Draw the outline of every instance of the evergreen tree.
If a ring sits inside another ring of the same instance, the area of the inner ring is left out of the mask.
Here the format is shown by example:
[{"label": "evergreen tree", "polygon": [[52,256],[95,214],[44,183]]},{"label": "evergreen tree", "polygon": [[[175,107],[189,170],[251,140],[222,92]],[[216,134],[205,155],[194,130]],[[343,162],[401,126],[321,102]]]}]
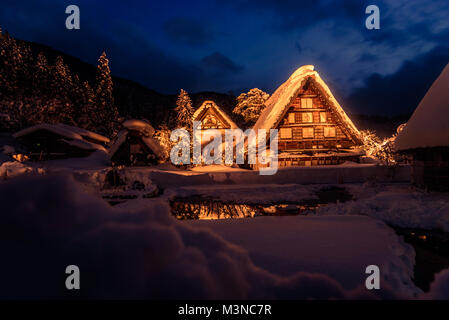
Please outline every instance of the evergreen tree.
[{"label": "evergreen tree", "polygon": [[79,104],[78,102],[79,109],[79,113],[76,119],[78,126],[82,128],[94,131],[97,131],[95,127],[94,123],[92,119],[92,115],[95,114],[95,95],[94,91],[90,85],[87,81],[84,81],[80,89]]},{"label": "evergreen tree", "polygon": [[160,125],[159,130],[156,131],[154,135],[155,139],[157,139],[159,143],[163,148],[164,152],[164,157],[167,158],[170,156],[170,151],[174,143],[170,140],[170,136],[171,132],[168,127],[165,123],[164,123]]},{"label": "evergreen tree", "polygon": [[186,128],[191,131],[192,127],[192,120],[193,112],[192,103],[190,98],[188,94],[185,90],[181,89],[180,93],[177,100],[176,105],[177,105],[175,109],[177,115],[176,122],[176,128]]},{"label": "evergreen tree", "polygon": [[52,69],[51,87],[52,91],[52,96],[51,103],[48,110],[48,122],[53,123],[75,124],[73,119],[74,113],[74,109],[70,94],[73,90],[73,80],[69,68],[64,62],[62,57],[58,56],[55,61],[55,64]]},{"label": "evergreen tree", "polygon": [[113,92],[113,84],[109,66],[109,62],[106,56],[106,53],[103,52],[98,61],[97,74],[96,79],[95,102],[96,108],[94,118],[94,123],[100,132],[111,136],[116,132],[118,117],[118,112],[114,103]]},{"label": "evergreen tree", "polygon": [[243,118],[246,123],[250,124],[254,124],[257,120],[265,107],[264,103],[268,100],[269,96],[270,95],[257,88],[253,88],[247,93],[240,94],[237,98],[237,104],[232,113],[239,115]]},{"label": "evergreen tree", "polygon": [[40,52],[37,57],[34,67],[34,71],[32,77],[32,88],[33,96],[39,97],[43,98],[48,96],[50,92],[49,90],[50,82],[50,71],[47,60],[44,54]]}]

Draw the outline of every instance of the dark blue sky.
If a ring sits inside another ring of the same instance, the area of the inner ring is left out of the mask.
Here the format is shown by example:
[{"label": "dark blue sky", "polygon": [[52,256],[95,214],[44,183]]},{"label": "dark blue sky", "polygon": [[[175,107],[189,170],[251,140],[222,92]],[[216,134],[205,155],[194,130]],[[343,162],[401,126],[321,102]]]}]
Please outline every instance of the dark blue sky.
[{"label": "dark blue sky", "polygon": [[[302,64],[313,64],[337,95],[343,97],[358,110],[368,112],[389,111],[396,106],[396,113],[408,112],[413,102],[391,101],[417,86],[422,91],[449,60],[449,0],[422,1],[412,0],[369,1],[357,0],[285,1],[265,0],[187,1],[89,1],[81,0],[61,1],[2,0],[0,11],[0,26],[18,38],[43,43],[94,64],[103,50],[107,52],[113,74],[137,81],[148,87],[164,93],[174,93],[184,88],[192,92],[208,90],[239,93],[246,88],[258,87],[271,92]],[[65,6],[76,3],[81,9],[81,30],[65,30]],[[365,9],[368,4],[377,4],[381,11],[381,29],[369,31],[365,27]],[[422,94],[419,90],[413,93],[418,96]]]}]

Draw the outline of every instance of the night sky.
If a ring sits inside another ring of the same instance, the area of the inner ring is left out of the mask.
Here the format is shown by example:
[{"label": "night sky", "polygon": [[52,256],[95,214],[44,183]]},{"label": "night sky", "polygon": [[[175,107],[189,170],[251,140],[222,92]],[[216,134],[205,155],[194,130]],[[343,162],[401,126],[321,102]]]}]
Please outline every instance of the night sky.
[{"label": "night sky", "polygon": [[[42,43],[94,64],[103,50],[107,52],[113,74],[134,80],[161,93],[177,93],[181,87],[191,92],[210,91],[239,93],[257,86],[271,94],[298,66],[312,63],[343,104],[353,111],[368,114],[401,114],[411,112],[433,81],[449,61],[449,0],[422,1],[412,0],[367,1],[359,0],[286,1],[266,0],[185,1],[86,1],[82,0],[60,1],[2,0],[0,11],[0,27],[7,30],[16,38]],[[81,13],[81,30],[66,30],[65,25],[65,7],[71,4],[79,5]],[[365,26],[365,7],[370,4],[379,5],[381,16],[381,30],[367,30]]]}]

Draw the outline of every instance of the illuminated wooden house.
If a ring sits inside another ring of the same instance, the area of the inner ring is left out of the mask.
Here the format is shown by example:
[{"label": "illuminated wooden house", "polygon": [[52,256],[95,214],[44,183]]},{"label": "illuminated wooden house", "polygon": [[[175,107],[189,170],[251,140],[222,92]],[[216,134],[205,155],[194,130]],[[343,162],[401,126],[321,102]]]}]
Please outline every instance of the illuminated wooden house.
[{"label": "illuminated wooden house", "polygon": [[288,166],[300,166],[331,165],[340,164],[345,161],[359,162],[362,151],[358,148],[362,143],[359,131],[336,100],[313,66],[308,65],[302,67],[295,71],[287,81],[280,86],[266,102],[266,107],[253,128],[257,133],[257,129],[265,129],[269,135],[269,129],[278,129],[278,163],[279,167]]},{"label": "illuminated wooden house", "polygon": [[449,191],[449,127],[447,116],[449,113],[449,64],[448,64],[421,101],[408,122],[396,138],[395,143],[395,149],[400,153],[408,157],[412,166],[412,181],[416,186],[431,190],[444,191]]},{"label": "illuminated wooden house", "polygon": [[[237,126],[232,120],[214,101],[206,100],[201,105],[195,112],[192,117],[193,121],[201,122],[201,144],[202,146],[206,145],[218,135],[221,135],[223,144],[225,141],[225,129],[237,129]],[[224,148],[222,145],[222,152],[224,152]]]},{"label": "illuminated wooden house", "polygon": [[215,102],[210,100],[205,100],[201,105],[195,112],[193,115],[193,121],[197,121],[201,122],[201,126],[203,130],[212,129],[222,130],[229,129],[233,129],[237,128],[236,124],[232,120],[223,110],[219,108]]},{"label": "illuminated wooden house", "polygon": [[143,166],[154,165],[164,161],[166,157],[163,147],[159,143],[154,137],[155,130],[151,125],[146,122],[138,120],[127,120],[122,124],[123,128],[118,134],[112,142],[109,149],[110,158],[113,165],[138,166]]}]

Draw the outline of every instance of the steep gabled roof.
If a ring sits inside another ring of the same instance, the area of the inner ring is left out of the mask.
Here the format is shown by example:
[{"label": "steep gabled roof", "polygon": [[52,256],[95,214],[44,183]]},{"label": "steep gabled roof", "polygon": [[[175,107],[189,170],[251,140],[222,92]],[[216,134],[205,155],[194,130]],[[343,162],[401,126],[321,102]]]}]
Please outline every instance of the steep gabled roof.
[{"label": "steep gabled roof", "polygon": [[213,108],[216,113],[224,120],[229,127],[230,129],[234,129],[238,128],[237,126],[227,114],[222,110],[221,110],[215,102],[210,100],[205,100],[202,104],[195,112],[192,117],[193,121],[195,121],[199,118],[206,112],[208,108]]},{"label": "steep gabled roof", "polygon": [[418,106],[402,131],[398,135],[395,141],[395,148],[398,150],[403,150],[430,147],[436,147],[449,146],[449,63],[432,85]]},{"label": "steep gabled roof", "polygon": [[268,132],[276,127],[287,111],[291,103],[298,93],[306,84],[310,80],[314,81],[321,93],[326,99],[328,101],[331,108],[341,120],[345,127],[343,130],[348,133],[349,137],[355,142],[361,143],[360,133],[353,123],[336,100],[328,87],[321,78],[312,65],[305,65],[296,70],[287,81],[282,84],[271,96],[265,103],[266,107],[255,124],[253,128],[257,133],[257,129],[264,129]]},{"label": "steep gabled roof", "polygon": [[111,158],[119,149],[121,145],[125,142],[129,132],[132,131],[136,131],[140,133],[140,137],[142,141],[154,154],[160,158],[164,158],[165,156],[163,148],[159,143],[154,137],[155,130],[151,125],[146,122],[139,120],[127,120],[122,124],[124,129],[119,132],[116,138],[112,143],[109,148],[109,154]]}]

